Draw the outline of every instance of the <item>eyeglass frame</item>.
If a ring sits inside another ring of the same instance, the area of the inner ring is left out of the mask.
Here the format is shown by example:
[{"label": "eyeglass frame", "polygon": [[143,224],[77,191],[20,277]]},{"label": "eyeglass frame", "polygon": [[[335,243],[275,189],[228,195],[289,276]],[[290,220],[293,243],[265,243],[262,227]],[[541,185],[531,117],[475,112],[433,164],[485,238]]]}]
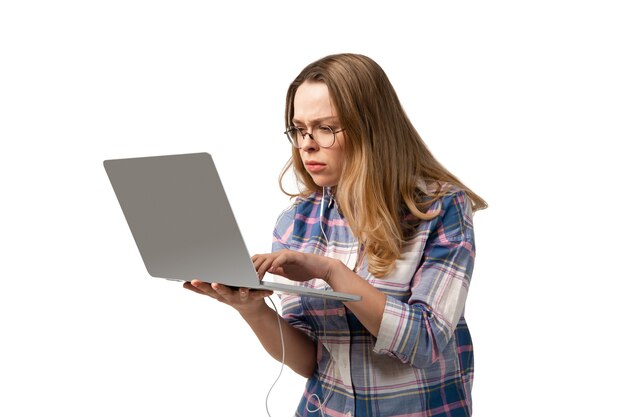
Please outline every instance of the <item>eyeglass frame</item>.
[{"label": "eyeglass frame", "polygon": [[345,131],[345,127],[337,130],[333,130],[330,126],[325,125],[317,126],[318,127],[325,127],[329,129],[333,134],[333,140],[331,144],[327,146],[322,146],[315,138],[312,133],[303,130],[295,126],[290,126],[284,133],[287,137],[288,140],[293,147],[297,149],[302,149],[302,146],[296,146],[297,140],[295,144],[290,137],[289,132],[295,129],[302,137],[303,142],[307,134],[316,144],[322,148],[330,148],[335,144],[336,140],[336,134]]}]

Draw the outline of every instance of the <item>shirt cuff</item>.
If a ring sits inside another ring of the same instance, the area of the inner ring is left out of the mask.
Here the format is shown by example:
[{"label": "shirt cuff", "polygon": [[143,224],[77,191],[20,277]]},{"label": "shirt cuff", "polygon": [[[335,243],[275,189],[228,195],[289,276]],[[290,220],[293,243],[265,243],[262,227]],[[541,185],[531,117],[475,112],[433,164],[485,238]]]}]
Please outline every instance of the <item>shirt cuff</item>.
[{"label": "shirt cuff", "polygon": [[408,359],[403,357],[396,352],[398,343],[402,340],[404,332],[404,328],[409,317],[410,313],[407,305],[392,297],[388,296],[386,302],[376,342],[373,351],[376,353],[392,354],[403,360]]}]

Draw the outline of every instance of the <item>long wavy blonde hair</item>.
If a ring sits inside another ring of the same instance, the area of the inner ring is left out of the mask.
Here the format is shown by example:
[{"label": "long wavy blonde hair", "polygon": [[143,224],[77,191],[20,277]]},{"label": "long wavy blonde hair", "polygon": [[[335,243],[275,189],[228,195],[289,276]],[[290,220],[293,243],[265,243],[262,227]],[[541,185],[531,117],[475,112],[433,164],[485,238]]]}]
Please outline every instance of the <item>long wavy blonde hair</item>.
[{"label": "long wavy blonde hair", "polygon": [[[322,82],[327,86],[345,136],[345,160],[340,180],[334,191],[336,200],[354,235],[363,244],[369,272],[378,277],[384,277],[392,271],[412,228],[407,226],[405,219],[409,212],[419,220],[427,220],[437,216],[437,212],[426,213],[429,206],[443,194],[441,184],[452,184],[465,191],[472,203],[472,210],[486,209],[486,202],[462,183],[436,160],[423,141],[405,113],[394,89],[382,68],[370,58],[356,54],[337,54],[327,56],[306,66],[288,88],[286,100],[285,125],[291,126],[294,113],[294,99],[296,91],[305,81]],[[294,147],[291,157],[282,171],[279,180],[282,192],[293,197],[305,197],[320,190],[304,167],[298,151]],[[293,168],[300,190],[298,194],[288,193],[282,185],[285,174]],[[435,186],[436,191],[430,195],[416,185],[420,180]]]}]

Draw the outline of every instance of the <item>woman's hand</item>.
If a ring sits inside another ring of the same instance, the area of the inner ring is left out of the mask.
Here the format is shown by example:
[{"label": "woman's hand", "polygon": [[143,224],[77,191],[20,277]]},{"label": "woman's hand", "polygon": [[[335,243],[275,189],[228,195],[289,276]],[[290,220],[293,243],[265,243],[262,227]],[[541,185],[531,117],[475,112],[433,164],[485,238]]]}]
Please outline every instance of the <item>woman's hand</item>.
[{"label": "woman's hand", "polygon": [[263,298],[272,295],[273,291],[257,290],[251,290],[247,288],[232,289],[224,285],[216,283],[208,283],[198,280],[193,280],[190,282],[184,282],[183,287],[199,294],[206,295],[230,306],[234,308],[242,315],[257,313],[262,309],[267,307]]},{"label": "woman's hand", "polygon": [[320,255],[293,251],[285,249],[273,253],[254,255],[252,260],[258,275],[262,279],[266,272],[284,277],[294,281],[305,281],[316,278],[322,279],[328,281],[333,270],[336,265],[333,259]]}]

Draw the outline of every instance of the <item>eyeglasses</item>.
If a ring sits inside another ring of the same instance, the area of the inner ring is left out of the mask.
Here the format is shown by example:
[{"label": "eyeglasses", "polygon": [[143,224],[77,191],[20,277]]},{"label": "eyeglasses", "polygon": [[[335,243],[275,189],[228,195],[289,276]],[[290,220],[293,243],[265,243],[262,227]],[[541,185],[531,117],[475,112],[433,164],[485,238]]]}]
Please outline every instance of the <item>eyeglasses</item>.
[{"label": "eyeglasses", "polygon": [[321,147],[326,148],[332,147],[336,139],[336,134],[344,131],[344,129],[334,130],[330,127],[325,125],[320,125],[313,128],[313,134],[301,128],[291,126],[284,132],[287,136],[290,142],[294,147],[299,149],[303,147],[304,140],[307,135]]}]

